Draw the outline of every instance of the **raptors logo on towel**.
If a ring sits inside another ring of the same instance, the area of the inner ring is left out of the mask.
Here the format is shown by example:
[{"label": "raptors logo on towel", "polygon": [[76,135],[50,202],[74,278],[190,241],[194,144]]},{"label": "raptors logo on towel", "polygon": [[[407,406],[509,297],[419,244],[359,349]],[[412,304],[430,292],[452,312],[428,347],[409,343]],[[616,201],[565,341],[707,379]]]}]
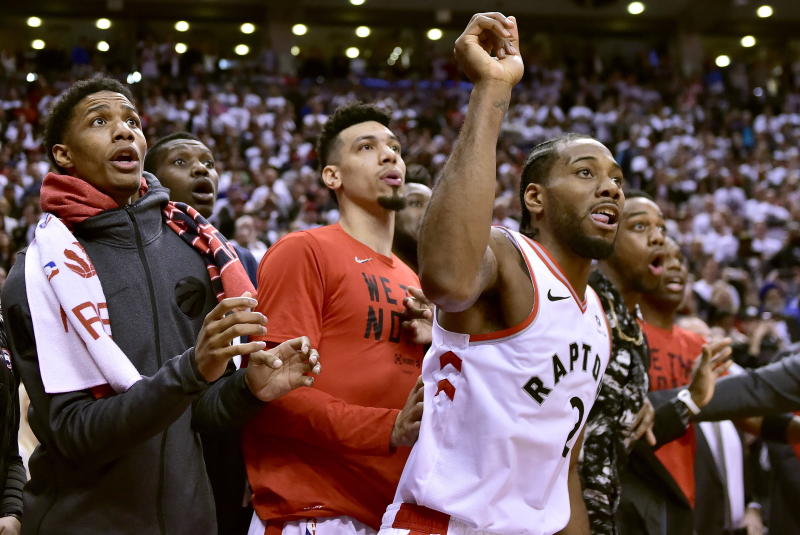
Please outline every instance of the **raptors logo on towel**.
[{"label": "raptors logo on towel", "polygon": [[84,278],[90,278],[96,275],[96,271],[86,252],[78,242],[74,242],[73,245],[75,245],[80,252],[76,252],[73,250],[68,248],[64,250],[64,256],[68,259],[76,263],[74,264],[65,261],[63,264],[75,273]]}]

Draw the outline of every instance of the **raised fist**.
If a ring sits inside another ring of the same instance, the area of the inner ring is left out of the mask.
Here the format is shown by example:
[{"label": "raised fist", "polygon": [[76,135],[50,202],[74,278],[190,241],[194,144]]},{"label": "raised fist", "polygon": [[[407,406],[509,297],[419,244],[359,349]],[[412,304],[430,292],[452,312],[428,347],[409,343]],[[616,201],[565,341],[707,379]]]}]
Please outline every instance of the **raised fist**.
[{"label": "raised fist", "polygon": [[516,19],[496,12],[474,14],[464,31],[455,42],[454,53],[459,66],[471,81],[476,84],[483,81],[496,81],[506,83],[512,86],[518,83],[524,73],[524,66],[519,51],[519,37]]}]

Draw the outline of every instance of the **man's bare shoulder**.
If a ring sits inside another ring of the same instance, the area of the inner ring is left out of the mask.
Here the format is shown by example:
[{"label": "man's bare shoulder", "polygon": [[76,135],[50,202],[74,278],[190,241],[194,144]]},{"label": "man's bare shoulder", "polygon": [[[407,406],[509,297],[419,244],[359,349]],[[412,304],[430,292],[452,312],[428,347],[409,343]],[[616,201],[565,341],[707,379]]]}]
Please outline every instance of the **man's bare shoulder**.
[{"label": "man's bare shoulder", "polygon": [[527,275],[527,267],[522,253],[512,231],[504,227],[493,226],[491,230],[489,245],[492,251],[497,268],[499,273],[509,270],[512,272],[517,272],[521,266],[523,271]]}]

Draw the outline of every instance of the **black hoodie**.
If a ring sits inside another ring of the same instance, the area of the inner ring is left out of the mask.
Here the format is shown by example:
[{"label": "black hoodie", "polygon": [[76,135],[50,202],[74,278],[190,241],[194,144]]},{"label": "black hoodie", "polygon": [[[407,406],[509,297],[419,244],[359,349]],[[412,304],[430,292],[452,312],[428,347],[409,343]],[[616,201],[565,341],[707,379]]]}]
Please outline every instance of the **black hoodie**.
[{"label": "black hoodie", "polygon": [[41,443],[30,459],[31,479],[24,491],[23,534],[216,534],[215,512],[198,432],[234,429],[255,414],[262,405],[245,387],[243,371],[233,373],[210,385],[200,376],[195,365],[193,345],[206,314],[216,305],[203,258],[164,223],[161,211],[169,194],[152,175],[145,174],[150,190],[132,205],[100,213],[72,229],[94,264],[105,295],[114,340],[144,377],[124,393],[96,400],[89,390],[53,395],[44,392],[25,287],[24,252],[18,256],[1,295],[13,362],[31,398],[30,425]]}]

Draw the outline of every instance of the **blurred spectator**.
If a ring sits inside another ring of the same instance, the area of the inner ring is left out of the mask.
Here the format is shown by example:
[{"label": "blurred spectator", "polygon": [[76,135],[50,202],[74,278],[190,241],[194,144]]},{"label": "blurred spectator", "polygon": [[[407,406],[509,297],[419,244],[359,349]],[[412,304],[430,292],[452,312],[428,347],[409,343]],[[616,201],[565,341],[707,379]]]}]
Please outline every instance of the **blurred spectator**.
[{"label": "blurred spectator", "polygon": [[250,251],[258,263],[267,251],[267,245],[257,238],[256,227],[254,218],[250,216],[242,216],[236,220],[234,238],[235,242],[242,247]]},{"label": "blurred spectator", "polygon": [[[747,76],[751,69],[764,71],[762,63],[742,63],[726,71],[712,67],[694,77],[683,77],[677,63],[663,57],[659,62],[607,57],[595,50],[565,58],[551,56],[548,47],[534,46],[540,53],[526,62],[527,75],[515,91],[498,146],[495,220],[513,228],[518,172],[531,145],[568,130],[589,133],[613,148],[630,185],[648,190],[663,208],[669,230],[690,260],[704,320],[724,311],[736,329],[736,315],[749,306],[759,306],[757,289],[777,276],[784,282],[787,302],[797,304],[800,282],[790,282],[800,255],[800,159],[800,63],[776,53],[770,60],[779,68],[774,90],[765,91],[763,77]],[[431,185],[453,148],[465,111],[469,86],[461,81],[449,55],[440,55],[432,49],[415,50],[412,63],[389,67],[381,57],[364,58],[358,65],[327,60],[321,50],[305,49],[298,58],[285,59],[273,50],[260,50],[254,62],[239,61],[223,66],[212,46],[176,55],[173,44],[146,33],[131,51],[132,63],[120,72],[140,71],[143,80],[132,86],[144,112],[144,130],[151,141],[175,131],[188,130],[199,137],[217,156],[220,178],[219,200],[212,221],[231,236],[238,218],[250,216],[242,231],[257,250],[278,240],[285,232],[326,224],[338,218],[337,208],[313,172],[317,157],[312,141],[332,109],[357,98],[391,108],[396,134],[402,138],[408,167],[407,181]],[[62,51],[65,62],[27,83],[28,59],[14,50],[0,51],[0,66],[5,76],[0,95],[0,260],[7,268],[13,261],[13,252],[27,244],[36,214],[31,204],[48,164],[41,149],[42,121],[53,98],[76,78],[75,70],[116,71],[110,55],[94,54],[85,37],[71,50]],[[741,270],[743,277],[722,282],[729,266]],[[700,277],[703,266],[717,275]],[[714,287],[719,306],[710,306]]]}]

